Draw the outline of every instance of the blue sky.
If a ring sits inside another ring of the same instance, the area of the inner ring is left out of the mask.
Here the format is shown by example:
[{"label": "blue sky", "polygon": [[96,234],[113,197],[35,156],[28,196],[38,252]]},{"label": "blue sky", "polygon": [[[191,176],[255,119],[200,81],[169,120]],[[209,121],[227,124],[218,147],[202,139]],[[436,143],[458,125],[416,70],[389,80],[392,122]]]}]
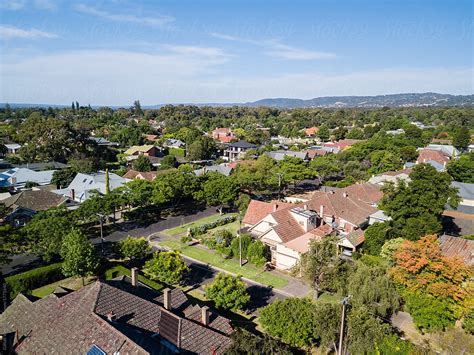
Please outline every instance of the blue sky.
[{"label": "blue sky", "polygon": [[368,95],[429,91],[457,94],[473,94],[473,2],[466,0],[382,1],[346,1],[340,0],[288,1],[222,1],[146,1],[116,0],[110,1],[0,0],[0,102],[68,104],[72,101],[94,105],[128,105],[136,99],[147,105],[162,103],[219,102],[246,102],[271,97],[311,98],[321,96],[346,95]]}]

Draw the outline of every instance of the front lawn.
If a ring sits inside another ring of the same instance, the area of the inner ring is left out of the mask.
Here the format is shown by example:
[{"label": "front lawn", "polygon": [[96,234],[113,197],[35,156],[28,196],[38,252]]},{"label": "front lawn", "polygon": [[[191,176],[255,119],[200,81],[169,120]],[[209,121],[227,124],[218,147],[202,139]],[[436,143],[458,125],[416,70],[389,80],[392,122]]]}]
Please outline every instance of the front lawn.
[{"label": "front lawn", "polygon": [[[229,216],[235,216],[238,214],[232,213],[228,214],[222,214],[224,215],[217,214],[202,218],[193,222],[188,223],[181,226],[176,227],[164,230],[162,233],[171,236],[175,236],[186,233],[188,229],[188,228],[195,227],[205,224],[214,222],[219,219]],[[222,227],[228,226],[226,225],[224,226],[219,226]],[[238,224],[237,227],[238,229]]]},{"label": "front lawn", "polygon": [[[41,287],[36,289],[32,290],[31,294],[36,297],[42,298],[54,292],[55,289],[60,286],[69,289],[73,290],[77,290],[83,287],[82,278],[78,277],[70,277]],[[93,282],[97,278],[93,277],[85,277],[84,280],[84,284],[87,285]]]},{"label": "front lawn", "polygon": [[288,280],[268,272],[264,272],[262,268],[257,267],[251,264],[247,264],[241,267],[240,267],[237,259],[224,259],[213,251],[196,246],[189,246],[178,241],[172,240],[166,240],[158,242],[158,244],[180,252],[189,257],[222,269],[234,274],[239,274],[244,277],[275,288],[282,288],[288,284]]}]

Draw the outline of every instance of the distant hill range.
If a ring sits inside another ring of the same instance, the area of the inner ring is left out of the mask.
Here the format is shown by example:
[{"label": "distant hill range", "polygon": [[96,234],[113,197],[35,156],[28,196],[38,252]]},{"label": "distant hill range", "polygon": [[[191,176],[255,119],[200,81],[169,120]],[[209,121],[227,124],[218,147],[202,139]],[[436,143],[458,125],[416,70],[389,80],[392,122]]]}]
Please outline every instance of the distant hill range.
[{"label": "distant hill range", "polygon": [[[371,96],[337,96],[319,97],[307,100],[287,98],[274,98],[262,99],[257,101],[244,103],[188,103],[183,105],[210,106],[218,106],[222,107],[237,106],[258,107],[291,108],[369,108],[392,107],[398,108],[403,107],[474,107],[474,94],[468,95],[456,95],[433,93],[405,93],[401,94],[395,94]],[[44,107],[68,107],[71,105],[57,105],[41,104],[19,103],[10,103],[11,108]],[[157,105],[143,105],[143,108],[150,109],[158,109],[166,104],[159,104]],[[110,106],[111,108],[130,107],[130,105],[122,106]],[[0,103],[0,107],[5,107],[5,103]],[[101,106],[91,106],[94,108]]]},{"label": "distant hill range", "polygon": [[306,100],[282,98],[268,99],[264,99],[249,103],[243,105],[253,107],[262,106],[280,108],[360,108],[383,107],[435,107],[452,106],[463,107],[474,106],[474,95],[456,95],[432,93],[406,93],[402,94],[397,94],[370,96],[344,96],[320,97]]}]

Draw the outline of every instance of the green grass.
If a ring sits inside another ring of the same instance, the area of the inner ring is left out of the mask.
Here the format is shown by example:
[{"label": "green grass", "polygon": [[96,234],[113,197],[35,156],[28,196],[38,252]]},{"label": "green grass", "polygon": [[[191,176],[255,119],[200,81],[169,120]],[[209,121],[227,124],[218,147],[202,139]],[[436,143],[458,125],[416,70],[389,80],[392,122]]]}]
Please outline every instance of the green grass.
[{"label": "green grass", "polygon": [[159,242],[159,244],[178,251],[187,256],[200,261],[225,270],[235,274],[239,274],[246,278],[250,279],[263,284],[277,288],[281,288],[287,285],[288,280],[286,279],[264,271],[260,268],[250,264],[247,264],[242,267],[239,266],[239,262],[234,259],[224,259],[219,255],[210,250],[194,246],[188,246],[172,239]]},{"label": "green grass", "polygon": [[343,298],[336,295],[334,295],[327,293],[323,293],[317,300],[317,302],[333,304],[339,304],[341,301],[342,299]]},{"label": "green grass", "polygon": [[207,234],[211,234],[216,231],[225,229],[232,233],[234,235],[236,235],[239,228],[239,221],[235,221],[228,224],[216,227],[217,228],[210,229],[207,233]]},{"label": "green grass", "polygon": [[[41,287],[33,290],[31,294],[34,296],[42,298],[54,292],[55,289],[59,286],[65,287],[73,290],[77,290],[83,287],[82,280],[80,277],[70,277]],[[121,265],[116,265],[105,271],[105,279],[109,280],[119,276],[125,275],[130,276],[131,274],[131,270]],[[138,280],[144,284],[158,291],[163,289],[167,286],[149,279],[142,275],[139,275]],[[85,286],[96,280],[96,277],[86,277],[84,280]]]},{"label": "green grass", "polygon": [[168,148],[169,155],[172,155],[178,157],[185,157],[186,150],[182,148],[174,148],[170,147],[172,148]]},{"label": "green grass", "polygon": [[[119,276],[125,275],[130,276],[131,276],[131,270],[121,265],[116,265],[111,268],[107,270],[106,269],[105,276],[106,280],[110,280]],[[157,282],[149,279],[144,276],[139,274],[138,279],[139,281],[148,286],[158,291],[163,290],[167,286]]]},{"label": "green grass", "polygon": [[[70,277],[41,287],[36,289],[32,290],[31,294],[36,297],[42,298],[54,292],[55,289],[59,286],[61,286],[69,289],[76,290],[80,289],[83,285],[82,283],[82,279],[77,277]],[[85,285],[89,284],[96,279],[93,277],[87,277],[83,279]]]},{"label": "green grass", "polygon": [[[171,236],[176,236],[187,232],[188,228],[195,227],[199,226],[204,224],[213,222],[221,218],[228,216],[236,215],[235,213],[233,214],[225,214],[223,215],[217,214],[202,218],[193,222],[188,223],[177,227],[164,230],[162,233]],[[222,226],[220,227],[225,227],[226,226]]]}]

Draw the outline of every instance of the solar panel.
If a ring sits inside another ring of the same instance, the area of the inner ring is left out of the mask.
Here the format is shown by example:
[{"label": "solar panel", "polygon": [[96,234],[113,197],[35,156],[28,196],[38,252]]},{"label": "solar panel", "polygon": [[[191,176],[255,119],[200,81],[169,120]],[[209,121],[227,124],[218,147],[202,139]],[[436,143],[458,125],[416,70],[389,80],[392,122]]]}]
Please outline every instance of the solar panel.
[{"label": "solar panel", "polygon": [[87,355],[106,355],[106,351],[105,353],[101,348],[94,344],[89,350],[87,353]]}]

